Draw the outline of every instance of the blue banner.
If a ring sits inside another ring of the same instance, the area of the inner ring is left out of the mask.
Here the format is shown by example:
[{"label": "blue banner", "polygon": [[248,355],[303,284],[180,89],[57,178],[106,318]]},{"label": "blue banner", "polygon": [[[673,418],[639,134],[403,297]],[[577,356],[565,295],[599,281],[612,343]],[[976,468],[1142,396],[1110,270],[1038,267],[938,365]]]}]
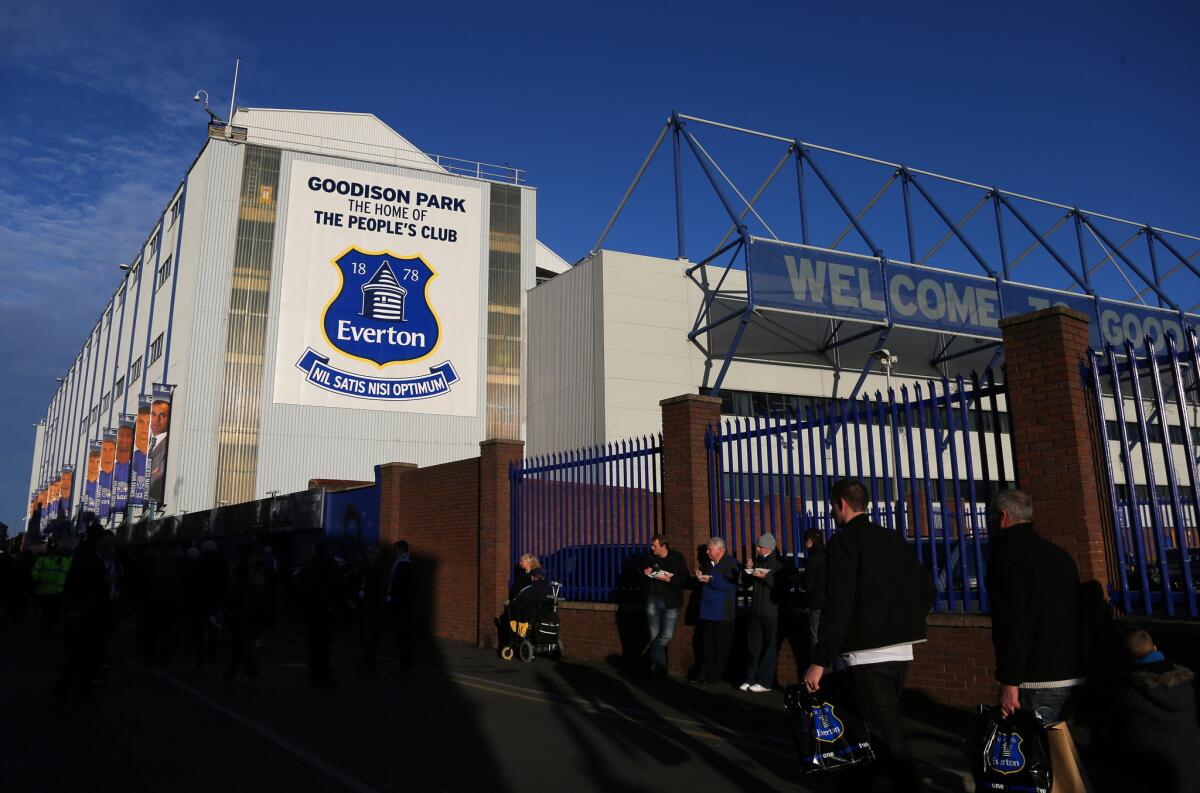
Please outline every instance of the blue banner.
[{"label": "blue banner", "polygon": [[460,379],[449,361],[431,367],[429,375],[395,379],[372,378],[346,372],[328,365],[329,358],[309,348],[296,366],[305,372],[310,383],[330,392],[358,398],[381,400],[413,400],[429,398],[449,392],[452,385]]},{"label": "blue banner", "polygon": [[124,513],[129,503],[130,481],[133,465],[135,415],[121,413],[119,417],[119,425],[117,430],[114,471],[112,487],[113,511],[117,513]]},{"label": "blue banner", "polygon": [[114,475],[115,462],[116,430],[109,429],[104,431],[101,446],[100,467],[97,490],[97,515],[100,520],[105,520],[109,517],[112,506],[112,491]]},{"label": "blue banner", "polygon": [[149,475],[148,466],[148,450],[150,439],[150,421],[151,401],[146,395],[139,396],[138,411],[135,418],[134,437],[134,447],[131,464],[129,506],[146,507]]},{"label": "blue banner", "polygon": [[83,510],[95,515],[97,508],[97,490],[100,468],[100,461],[101,445],[99,441],[90,441],[88,451]]},{"label": "blue banner", "polygon": [[[754,238],[750,244],[748,286],[755,305],[834,318],[918,328],[944,333],[994,339],[1000,339],[999,320],[1055,305],[1067,306],[1088,316],[1092,347],[1101,350],[1106,342],[1119,346],[1131,341],[1137,349],[1143,348],[1146,335],[1161,349],[1167,333],[1173,335],[1178,345],[1185,339],[1179,312],[1011,282],[1005,282],[999,290],[994,279],[897,262],[882,263],[876,258]],[[1187,325],[1200,325],[1200,316],[1187,314]]]}]

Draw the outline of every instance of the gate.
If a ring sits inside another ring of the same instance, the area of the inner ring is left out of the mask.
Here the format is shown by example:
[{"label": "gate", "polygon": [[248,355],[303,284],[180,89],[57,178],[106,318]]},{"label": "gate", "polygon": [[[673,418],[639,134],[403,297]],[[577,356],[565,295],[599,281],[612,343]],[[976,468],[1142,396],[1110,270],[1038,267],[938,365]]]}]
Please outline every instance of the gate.
[{"label": "gate", "polygon": [[538,557],[549,578],[562,584],[561,596],[569,601],[616,602],[641,592],[642,580],[636,567],[654,535],[662,531],[661,464],[662,438],[658,435],[619,441],[582,449],[528,458],[510,468],[511,566],[514,570],[521,555],[528,552]]},{"label": "gate", "polygon": [[1200,508],[1197,491],[1197,419],[1200,366],[1195,332],[1189,329],[1185,350],[1178,350],[1171,335],[1158,347],[1147,337],[1144,354],[1139,357],[1130,342],[1121,351],[1108,346],[1104,353],[1094,353],[1090,373],[1108,492],[1101,495],[1109,502],[1113,516],[1113,540],[1116,562],[1110,572],[1111,601],[1125,612],[1197,618],[1200,562],[1197,520]]},{"label": "gate", "polygon": [[774,533],[781,554],[800,568],[805,531],[816,528],[827,536],[835,529],[828,507],[830,486],[840,478],[859,477],[871,494],[867,514],[873,520],[901,534],[931,574],[937,586],[936,611],[988,612],[985,576],[988,541],[986,510],[992,493],[1015,482],[1005,390],[989,369],[981,380],[973,373],[968,384],[962,377],[901,387],[899,398],[891,390],[886,401],[878,390],[873,399],[813,400],[772,416],[730,419],[708,432],[711,525],[732,551],[747,560],[760,533]]}]

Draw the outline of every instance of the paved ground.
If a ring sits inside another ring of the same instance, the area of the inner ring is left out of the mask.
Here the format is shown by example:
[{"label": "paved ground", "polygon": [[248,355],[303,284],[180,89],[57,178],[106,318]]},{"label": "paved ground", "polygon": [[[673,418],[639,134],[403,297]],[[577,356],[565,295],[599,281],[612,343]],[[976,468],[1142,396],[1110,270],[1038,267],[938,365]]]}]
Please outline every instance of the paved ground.
[{"label": "paved ground", "polygon": [[[359,674],[352,640],[334,651],[339,680],[332,689],[313,689],[307,680],[302,639],[285,629],[269,637],[261,654],[262,678],[258,686],[222,682],[216,672],[183,666],[153,671],[131,659],[132,630],[126,626],[111,643],[112,670],[93,701],[55,705],[49,695],[61,659],[58,637],[42,637],[27,626],[0,626],[0,791],[6,793],[212,791],[315,791],[377,793],[402,790],[705,791],[820,790],[800,783],[779,693],[745,695],[725,686],[696,689],[681,682],[625,674],[608,664],[540,659],[529,665],[501,662],[493,653],[446,641],[422,648],[415,673],[407,679]],[[961,744],[973,721],[967,713],[911,702],[909,727],[914,749],[933,790],[969,790]]]}]

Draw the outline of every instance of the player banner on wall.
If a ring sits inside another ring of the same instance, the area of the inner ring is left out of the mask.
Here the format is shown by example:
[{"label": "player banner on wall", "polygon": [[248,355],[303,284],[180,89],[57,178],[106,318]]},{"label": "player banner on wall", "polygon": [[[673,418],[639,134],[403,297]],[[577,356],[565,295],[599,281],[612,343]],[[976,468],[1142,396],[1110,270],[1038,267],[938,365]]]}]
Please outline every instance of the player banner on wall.
[{"label": "player banner on wall", "polygon": [[457,184],[305,162],[293,162],[289,189],[273,399],[281,403],[467,416],[477,415],[480,342],[481,282],[485,272],[482,233],[486,207],[482,188],[473,184]]},{"label": "player banner on wall", "polygon": [[70,519],[72,509],[74,465],[67,465],[63,467],[60,477],[60,493],[59,516],[65,519]]},{"label": "player banner on wall", "polygon": [[101,442],[92,440],[89,444],[85,485],[84,510],[95,514],[97,510],[97,491],[100,466]]},{"label": "player banner on wall", "polygon": [[102,521],[109,517],[112,506],[112,491],[114,475],[116,438],[116,430],[108,429],[104,431],[101,444],[100,469],[98,476],[97,495],[97,515]]},{"label": "player banner on wall", "polygon": [[147,498],[160,506],[164,505],[165,487],[165,477],[168,458],[168,435],[170,427],[172,400],[172,386],[154,383],[150,409],[150,435],[147,456],[147,467],[149,472]]},{"label": "player banner on wall", "polygon": [[142,394],[139,398],[139,404],[134,427],[134,448],[132,456],[132,468],[130,476],[130,489],[129,506],[145,507],[146,503],[148,484],[148,463],[147,451],[149,446],[151,398]]},{"label": "player banner on wall", "polygon": [[119,417],[116,438],[115,460],[112,486],[113,512],[123,513],[126,509],[129,501],[130,483],[130,477],[132,470],[132,459],[134,444],[134,435],[135,415],[121,413]]}]

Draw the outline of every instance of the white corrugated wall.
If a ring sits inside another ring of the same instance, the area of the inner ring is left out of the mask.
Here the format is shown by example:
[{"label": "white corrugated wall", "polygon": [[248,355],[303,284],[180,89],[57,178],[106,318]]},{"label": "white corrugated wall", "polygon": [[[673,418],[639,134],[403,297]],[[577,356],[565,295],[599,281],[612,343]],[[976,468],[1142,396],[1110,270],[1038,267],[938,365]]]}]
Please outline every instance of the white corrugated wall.
[{"label": "white corrugated wall", "polygon": [[599,271],[591,259],[529,291],[528,330],[528,365],[527,453],[538,454],[591,445],[604,440],[603,403],[597,400],[603,384],[602,359],[596,352],[603,347],[599,320],[603,317],[598,279]]},{"label": "white corrugated wall", "polygon": [[168,508],[170,512],[203,510],[214,506],[218,429],[224,392],[224,357],[237,223],[238,197],[245,146],[212,140],[189,176],[180,259],[175,277],[179,279],[169,377],[177,387],[174,398],[168,468]]}]

